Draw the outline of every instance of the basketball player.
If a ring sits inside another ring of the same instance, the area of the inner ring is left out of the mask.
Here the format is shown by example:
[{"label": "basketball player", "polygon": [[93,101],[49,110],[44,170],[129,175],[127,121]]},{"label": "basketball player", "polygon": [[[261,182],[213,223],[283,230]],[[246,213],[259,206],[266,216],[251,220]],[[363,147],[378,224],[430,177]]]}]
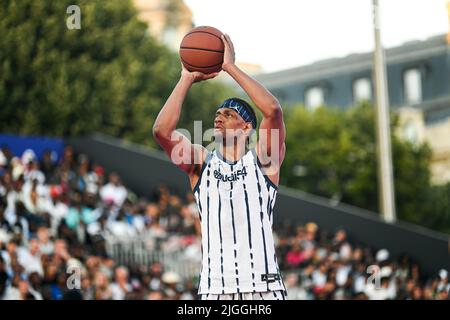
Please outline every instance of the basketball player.
[{"label": "basketball player", "polygon": [[[249,148],[249,138],[257,128],[257,119],[251,106],[243,100],[235,98],[227,99],[216,110],[214,122],[215,149],[210,151],[200,145],[193,144],[183,135],[176,130],[183,102],[193,83],[213,78],[219,73],[206,75],[199,72],[190,72],[183,67],[180,79],[155,121],[153,132],[155,138],[174,163],[188,175],[199,210],[202,234],[202,266],[199,288],[199,298],[208,300],[255,299],[285,299],[286,291],[280,273],[275,252],[272,230],[273,212],[279,179],[279,170],[285,154],[285,128],[281,106],[275,97],[260,84],[235,65],[235,53],[233,45],[228,35],[223,35],[222,39],[225,48],[222,69],[232,77],[248,95],[261,112],[263,117],[259,127],[259,140],[256,144],[256,148]],[[181,154],[182,161],[177,158]]]}]

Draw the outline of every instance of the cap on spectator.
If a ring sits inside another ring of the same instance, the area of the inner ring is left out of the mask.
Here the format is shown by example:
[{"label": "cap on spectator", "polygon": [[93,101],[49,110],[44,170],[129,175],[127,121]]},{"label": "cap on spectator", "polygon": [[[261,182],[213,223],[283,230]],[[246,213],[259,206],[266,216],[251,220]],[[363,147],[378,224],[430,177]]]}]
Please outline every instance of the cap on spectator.
[{"label": "cap on spectator", "polygon": [[381,262],[385,261],[389,259],[389,253],[387,249],[380,249],[376,254],[376,260],[377,262]]},{"label": "cap on spectator", "polygon": [[162,281],[167,284],[175,284],[180,282],[181,280],[180,276],[176,273],[172,271],[168,271],[164,273],[162,277]]}]

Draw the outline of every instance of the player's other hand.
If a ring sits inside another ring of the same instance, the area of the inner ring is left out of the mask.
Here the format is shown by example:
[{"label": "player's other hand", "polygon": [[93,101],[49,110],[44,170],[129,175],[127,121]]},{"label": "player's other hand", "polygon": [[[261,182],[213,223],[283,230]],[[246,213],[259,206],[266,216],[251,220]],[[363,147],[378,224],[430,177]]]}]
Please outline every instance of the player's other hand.
[{"label": "player's other hand", "polygon": [[196,71],[192,72],[186,69],[182,63],[181,65],[182,69],[181,76],[182,78],[186,78],[190,80],[193,83],[202,81],[214,78],[215,77],[220,73],[218,72],[209,74],[205,74],[201,72]]},{"label": "player's other hand", "polygon": [[234,46],[229,35],[225,34],[221,36],[224,46],[224,57],[222,67],[222,68],[225,72],[230,66],[234,65],[235,61],[235,53]]}]

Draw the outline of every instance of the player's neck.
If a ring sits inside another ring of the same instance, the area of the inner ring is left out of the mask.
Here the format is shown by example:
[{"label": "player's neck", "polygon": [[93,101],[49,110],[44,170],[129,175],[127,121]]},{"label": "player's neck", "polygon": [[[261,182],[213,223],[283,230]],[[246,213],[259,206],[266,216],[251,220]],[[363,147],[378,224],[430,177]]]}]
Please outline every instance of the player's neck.
[{"label": "player's neck", "polygon": [[228,145],[220,143],[221,144],[218,144],[216,148],[220,153],[222,157],[229,161],[236,161],[240,159],[245,155],[248,150],[247,145],[244,143],[237,143],[230,145]]}]

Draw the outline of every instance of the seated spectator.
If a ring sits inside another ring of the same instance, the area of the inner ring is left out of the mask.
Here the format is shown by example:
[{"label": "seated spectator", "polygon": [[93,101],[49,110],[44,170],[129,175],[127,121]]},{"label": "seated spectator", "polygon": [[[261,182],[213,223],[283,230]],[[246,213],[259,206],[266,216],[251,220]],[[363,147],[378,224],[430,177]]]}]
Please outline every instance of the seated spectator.
[{"label": "seated spectator", "polygon": [[37,159],[33,158],[28,164],[26,168],[27,168],[24,175],[25,182],[30,182],[35,181],[40,185],[44,185],[44,184],[46,180],[44,173],[39,169],[39,163]]},{"label": "seated spectator", "polygon": [[38,228],[37,233],[37,237],[39,245],[39,248],[41,253],[46,255],[50,255],[53,253],[54,249],[53,241],[51,241],[48,227],[42,226]]},{"label": "seated spectator", "polygon": [[22,247],[17,247],[17,255],[19,263],[25,268],[25,273],[29,274],[33,272],[37,272],[40,276],[44,275],[41,262],[41,256],[38,239],[34,238],[31,238],[28,243],[28,248]]},{"label": "seated spectator", "polygon": [[305,259],[305,255],[303,251],[302,252],[302,248],[298,243],[294,243],[291,250],[287,253],[286,258],[286,266],[292,268],[297,268]]},{"label": "seated spectator", "polygon": [[[52,161],[49,150],[40,164],[34,153],[28,151],[19,157],[3,152],[6,162],[0,158],[0,255],[0,299],[195,299],[197,279],[201,256],[198,209],[193,194],[189,192],[183,199],[164,185],[157,186],[153,199],[139,198],[121,184],[117,174],[111,173],[108,183],[104,184],[104,169],[95,162],[89,170],[89,161],[85,155],[76,156],[72,148],[67,147],[59,164]],[[340,229],[332,236],[313,222],[302,224],[287,222],[274,228],[274,239],[282,273],[291,270],[283,276],[290,299],[448,299],[450,289],[447,270],[442,270],[434,277],[428,279],[421,274],[420,266],[404,255],[398,262],[392,259],[387,249],[376,250],[367,246],[349,244],[346,230]],[[80,270],[79,289],[68,289],[68,270]],[[368,268],[372,265],[378,265],[381,279],[380,284],[370,282]],[[175,269],[181,272],[166,272]]]},{"label": "seated spectator", "polygon": [[118,267],[115,271],[115,280],[114,282],[110,284],[109,288],[111,292],[113,301],[114,300],[124,300],[127,294],[131,292],[132,292],[133,289],[130,283],[128,278],[129,276],[127,268],[123,267]]},{"label": "seated spectator", "polygon": [[101,199],[105,202],[112,201],[116,207],[121,207],[127,196],[127,191],[125,187],[121,184],[119,175],[114,172],[109,175],[109,183],[105,185],[100,189],[100,193]]},{"label": "seated spectator", "polygon": [[112,291],[109,285],[109,280],[106,275],[102,272],[98,270],[95,274],[94,279],[94,299],[97,300],[110,300],[113,298]]}]

